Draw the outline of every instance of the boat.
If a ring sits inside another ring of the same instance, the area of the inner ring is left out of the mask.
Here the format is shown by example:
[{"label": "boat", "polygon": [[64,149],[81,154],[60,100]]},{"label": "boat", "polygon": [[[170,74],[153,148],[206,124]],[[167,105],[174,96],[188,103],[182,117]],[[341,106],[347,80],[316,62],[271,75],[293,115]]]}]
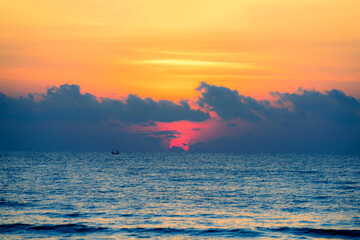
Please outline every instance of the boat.
[{"label": "boat", "polygon": [[119,151],[118,150],[114,151],[113,149],[112,154],[119,154]]}]

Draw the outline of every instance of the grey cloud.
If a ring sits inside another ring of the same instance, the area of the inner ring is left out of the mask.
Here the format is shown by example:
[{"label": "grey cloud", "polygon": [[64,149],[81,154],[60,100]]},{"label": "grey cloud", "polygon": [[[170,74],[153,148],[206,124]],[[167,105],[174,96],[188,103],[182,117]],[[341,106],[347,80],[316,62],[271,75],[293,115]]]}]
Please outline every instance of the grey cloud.
[{"label": "grey cloud", "polygon": [[[277,99],[274,105],[267,101],[261,101],[241,95],[237,91],[227,88],[201,83],[198,90],[202,92],[198,102],[203,107],[215,112],[226,122],[229,128],[233,126],[234,122],[239,121],[237,128],[228,129],[233,134],[194,146],[192,148],[201,151],[267,152],[306,152],[335,153],[339,152],[360,153],[360,101],[336,89],[322,93],[318,91],[300,89],[295,93],[271,93]],[[246,120],[246,124],[241,123]]]},{"label": "grey cloud", "polygon": [[111,119],[130,123],[154,125],[154,121],[165,122],[170,122],[182,120],[194,121],[196,122],[203,121],[209,118],[208,113],[198,110],[192,109],[187,101],[182,101],[178,104],[168,100],[163,100],[155,101],[150,98],[143,99],[135,95],[130,94],[125,101],[106,98],[99,102],[95,96],[87,93],[84,94],[80,93],[80,87],[76,85],[68,85],[66,84],[59,87],[55,87],[48,89],[46,93],[42,95],[42,99],[36,102],[32,94],[25,98],[12,98],[0,93],[0,119],[15,119],[21,121],[56,120],[62,121],[64,120],[90,122],[106,121]]},{"label": "grey cloud", "polygon": [[158,125],[154,122],[143,122],[145,123],[141,123],[140,125],[145,127],[152,126],[156,126]]},{"label": "grey cloud", "polygon": [[306,118],[310,118],[314,117],[326,119],[331,121],[342,122],[360,122],[360,102],[351,96],[347,96],[341,91],[334,89],[330,91],[323,93],[313,90],[306,90],[300,89],[298,93],[272,93],[272,95],[279,98],[277,103],[281,104],[290,103],[293,109],[293,114],[295,114],[299,117]]},{"label": "grey cloud", "polygon": [[334,154],[339,153],[360,154],[360,124],[347,124],[335,122],[329,122],[319,121],[315,122],[307,121],[291,121],[284,124],[280,124],[272,122],[265,122],[262,124],[259,122],[253,122],[251,128],[240,126],[236,133],[232,130],[233,135],[219,138],[193,145],[191,149],[194,151],[228,152],[248,152],[257,153],[261,152],[274,153],[323,153]]},{"label": "grey cloud", "polygon": [[82,94],[78,85],[64,85],[48,89],[46,93],[34,95],[30,94],[26,97],[14,98],[0,92],[0,150],[88,150],[92,151],[118,149],[122,151],[163,151],[162,139],[175,137],[176,131],[150,132],[135,133],[128,128],[133,124],[145,127],[151,127],[156,126],[155,121],[162,122],[169,122],[183,120],[200,122],[209,118],[209,114],[203,111],[192,109],[186,100],[176,103],[166,100],[155,101],[150,98],[143,99],[135,95],[130,94],[124,101],[106,98],[100,101],[94,96],[88,93]]},{"label": "grey cloud", "polygon": [[198,99],[199,106],[209,108],[209,110],[216,112],[222,119],[228,120],[236,118],[240,118],[244,120],[251,121],[257,121],[261,119],[261,115],[266,115],[270,108],[271,109],[270,103],[267,101],[262,101],[260,102],[250,97],[246,97],[238,93],[238,91],[234,90],[224,87],[220,87],[202,82],[197,89],[199,91],[205,90],[200,94],[203,96]]},{"label": "grey cloud", "polygon": [[[335,89],[324,93],[313,90],[305,90],[301,89],[296,93],[278,93],[280,92],[271,93],[274,97],[278,98],[276,102],[280,107],[274,107],[268,100],[260,101],[253,98],[240,95],[238,91],[223,87],[212,85],[202,82],[197,91],[203,91],[198,101],[199,105],[217,113],[223,120],[229,120],[238,118],[244,120],[252,122],[262,120],[284,121],[306,119],[321,119],[329,121],[342,122],[360,122],[360,102],[351,96],[347,96],[341,91]],[[291,110],[286,106],[290,105]]]},{"label": "grey cloud", "polygon": [[[162,139],[172,139],[180,133],[175,130],[161,131],[152,131],[136,133],[129,131],[129,125],[136,124],[146,127],[156,126],[156,122],[169,122],[182,120],[203,121],[210,118],[208,112],[192,109],[186,100],[176,103],[166,100],[155,101],[150,98],[141,98],[135,95],[130,95],[123,101],[107,98],[100,101],[92,94],[82,94],[78,85],[63,85],[59,87],[50,88],[45,94],[16,98],[10,97],[0,93],[0,149],[45,150],[110,150],[115,147],[122,151],[163,151]],[[189,146],[192,151],[263,152],[333,152],[360,153],[360,101],[337,90],[322,92],[301,89],[295,93],[271,93],[277,102],[273,105],[268,101],[261,101],[241,95],[237,90],[202,83],[198,89],[201,93],[198,103],[201,107],[215,112],[225,122],[222,137]],[[205,127],[199,134],[208,131]],[[200,131],[196,127],[192,131]]]},{"label": "grey cloud", "polygon": [[169,130],[164,130],[166,131],[149,132],[148,135],[153,136],[151,135],[158,136],[164,138],[176,138],[176,135],[180,133],[179,132],[174,130],[175,131]]},{"label": "grey cloud", "polygon": [[126,129],[106,123],[92,124],[70,121],[33,121],[21,122],[14,120],[4,120],[0,122],[0,150],[54,150],[99,151],[110,151],[114,148],[122,152],[135,151],[164,151],[161,138],[144,133],[127,133]]}]

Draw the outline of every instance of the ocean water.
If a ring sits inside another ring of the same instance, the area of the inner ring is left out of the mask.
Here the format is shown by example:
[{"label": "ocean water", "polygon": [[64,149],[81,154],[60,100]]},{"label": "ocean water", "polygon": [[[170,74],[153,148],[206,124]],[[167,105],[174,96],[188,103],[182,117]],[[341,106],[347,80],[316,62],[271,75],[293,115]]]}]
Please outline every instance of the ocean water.
[{"label": "ocean water", "polygon": [[0,152],[0,239],[138,239],[142,238],[157,239],[360,239],[360,156],[343,155],[269,154],[147,153],[123,153],[116,155],[108,153],[74,152]]}]

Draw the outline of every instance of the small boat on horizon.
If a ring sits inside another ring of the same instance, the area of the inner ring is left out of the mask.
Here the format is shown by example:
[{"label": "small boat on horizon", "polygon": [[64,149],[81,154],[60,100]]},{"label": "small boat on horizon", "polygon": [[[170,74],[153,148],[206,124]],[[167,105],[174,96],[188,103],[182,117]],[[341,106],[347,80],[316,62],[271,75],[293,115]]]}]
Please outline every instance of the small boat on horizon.
[{"label": "small boat on horizon", "polygon": [[115,152],[113,148],[112,154],[119,154],[119,151],[117,149]]}]

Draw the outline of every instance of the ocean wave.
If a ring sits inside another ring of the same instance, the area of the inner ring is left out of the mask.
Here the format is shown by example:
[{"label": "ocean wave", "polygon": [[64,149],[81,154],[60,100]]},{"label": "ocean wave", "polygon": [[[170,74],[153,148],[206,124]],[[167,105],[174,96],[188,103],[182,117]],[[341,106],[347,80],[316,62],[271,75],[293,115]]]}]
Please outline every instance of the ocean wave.
[{"label": "ocean wave", "polygon": [[303,236],[328,238],[347,239],[360,239],[360,230],[340,229],[329,229],[307,228],[280,227],[278,228],[256,228],[256,230],[244,229],[235,229],[213,228],[202,229],[190,228],[166,228],[158,227],[148,228],[138,227],[130,228],[126,227],[122,228],[110,228],[90,226],[82,224],[35,225],[18,223],[12,224],[4,224],[0,225],[0,234],[18,233],[19,234],[33,232],[48,234],[59,234],[63,233],[70,234],[88,234],[101,232],[105,232],[108,234],[125,234],[125,235],[138,237],[145,236],[156,236],[179,235],[183,235],[191,237],[210,237],[239,238],[252,238],[266,235],[267,231]]},{"label": "ocean wave", "polygon": [[307,228],[297,228],[285,227],[282,227],[278,228],[272,228],[267,230],[278,232],[282,232],[289,233],[297,235],[306,235],[316,237],[338,238],[349,239],[360,239],[360,230],[337,229],[327,229]]},{"label": "ocean wave", "polygon": [[21,207],[28,206],[32,205],[28,203],[24,203],[13,201],[9,201],[2,198],[0,198],[0,207]]},{"label": "ocean wave", "polygon": [[90,233],[109,230],[106,228],[89,226],[81,224],[74,224],[42,225],[34,225],[18,223],[13,223],[15,224],[4,224],[0,225],[0,233],[7,233],[17,231],[41,231],[48,232],[69,233]]},{"label": "ocean wave", "polygon": [[53,234],[64,233],[76,233],[87,234],[99,232],[107,232],[128,234],[131,236],[137,236],[150,235],[154,236],[173,235],[201,236],[205,237],[208,236],[237,237],[256,237],[262,234],[257,231],[250,230],[244,229],[220,229],[216,228],[204,229],[194,229],[160,228],[143,228],[139,227],[133,228],[115,228],[113,229],[101,227],[97,227],[89,226],[81,224],[71,224],[49,225],[34,225],[18,223],[13,224],[4,224],[0,225],[0,234],[17,233],[26,233],[35,231],[39,233]]},{"label": "ocean wave", "polygon": [[260,232],[246,229],[224,229],[220,228],[200,229],[188,229],[166,228],[122,228],[118,230],[120,231],[135,234],[146,234],[165,235],[169,235],[174,234],[178,235],[199,236],[213,236],[234,237],[256,237],[262,234]]},{"label": "ocean wave", "polygon": [[71,213],[67,213],[51,212],[47,212],[42,214],[52,218],[86,218],[90,215],[87,213],[81,213],[77,212]]},{"label": "ocean wave", "polygon": [[76,212],[74,213],[68,213],[63,215],[64,217],[75,218],[81,218],[79,217],[83,218],[87,216],[87,214],[83,213]]}]

